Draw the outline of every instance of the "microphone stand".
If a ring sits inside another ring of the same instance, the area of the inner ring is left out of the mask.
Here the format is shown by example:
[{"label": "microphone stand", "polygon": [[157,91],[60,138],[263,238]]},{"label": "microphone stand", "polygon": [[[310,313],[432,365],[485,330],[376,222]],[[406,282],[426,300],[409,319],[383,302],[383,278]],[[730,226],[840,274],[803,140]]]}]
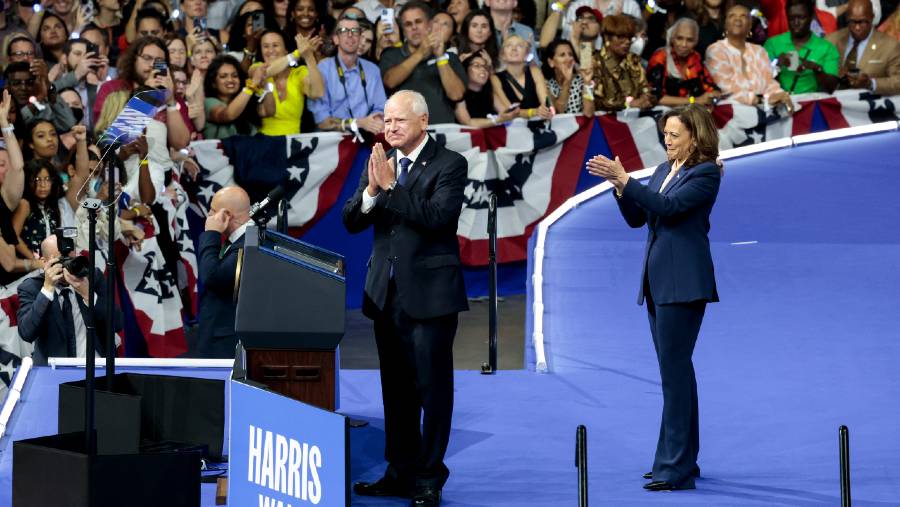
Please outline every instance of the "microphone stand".
[{"label": "microphone stand", "polygon": [[283,198],[278,202],[277,210],[277,214],[276,229],[278,233],[287,234],[288,226],[288,212],[287,199]]},{"label": "microphone stand", "polygon": [[[115,242],[115,227],[118,216],[118,198],[115,193],[116,167],[124,167],[117,154],[113,152],[113,158],[109,161],[107,178],[108,186],[107,212],[108,224],[106,271],[106,319],[107,325],[105,330],[106,348],[106,367],[107,391],[114,392],[115,360],[116,355],[114,321],[114,312],[116,281]],[[91,246],[95,245],[91,234],[92,241]]]},{"label": "microphone stand", "polygon": [[86,453],[90,456],[96,455],[95,414],[95,352],[96,348],[95,337],[94,314],[95,277],[94,266],[96,251],[96,244],[94,239],[96,231],[97,211],[102,203],[96,199],[85,199],[80,205],[87,210],[89,221],[89,244],[88,255],[90,270],[88,277],[88,317],[85,321],[87,344],[85,356],[85,412],[84,416],[85,446]]},{"label": "microphone stand", "polygon": [[489,199],[487,232],[489,237],[488,243],[489,247],[489,353],[488,362],[482,363],[481,374],[495,374],[498,369],[497,359],[498,339],[498,324],[497,320],[498,310],[497,265],[497,194],[491,194]]}]

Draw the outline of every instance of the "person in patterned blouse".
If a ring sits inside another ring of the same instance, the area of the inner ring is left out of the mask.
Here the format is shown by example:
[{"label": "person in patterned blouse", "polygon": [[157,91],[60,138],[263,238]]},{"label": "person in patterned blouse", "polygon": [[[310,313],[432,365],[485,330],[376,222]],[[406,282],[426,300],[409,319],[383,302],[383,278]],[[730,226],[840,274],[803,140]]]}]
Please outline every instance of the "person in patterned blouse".
[{"label": "person in patterned blouse", "polygon": [[702,105],[712,105],[721,94],[703,64],[701,55],[695,50],[699,36],[699,25],[691,18],[681,18],[675,22],[669,34],[666,46],[655,51],[648,62],[647,73],[651,88],[660,105],[671,106],[679,106],[694,103]]},{"label": "person in patterned blouse", "polygon": [[655,101],[650,89],[639,55],[629,52],[635,33],[634,24],[630,17],[625,15],[606,16],[602,22],[603,39],[604,44],[600,51],[594,55],[595,106],[598,110],[617,111],[626,108],[636,108],[645,109],[653,107]]},{"label": "person in patterned blouse", "polygon": [[574,114],[594,115],[594,99],[591,87],[593,80],[593,68],[590,61],[586,65],[575,67],[579,63],[572,43],[564,39],[557,39],[550,44],[544,53],[543,73],[547,79],[548,90],[557,113]]}]

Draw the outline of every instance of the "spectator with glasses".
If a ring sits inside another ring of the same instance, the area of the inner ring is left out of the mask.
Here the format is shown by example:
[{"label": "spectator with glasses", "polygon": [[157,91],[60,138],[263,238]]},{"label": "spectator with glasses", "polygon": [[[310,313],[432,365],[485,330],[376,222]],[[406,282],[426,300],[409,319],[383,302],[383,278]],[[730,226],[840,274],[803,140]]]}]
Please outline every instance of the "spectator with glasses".
[{"label": "spectator with glasses", "polygon": [[35,44],[31,38],[24,34],[12,36],[6,43],[6,60],[7,64],[18,62],[25,62],[30,63],[35,60],[37,56]]},{"label": "spectator with glasses", "polygon": [[18,124],[23,125],[39,119],[52,123],[56,130],[65,132],[69,130],[77,123],[73,113],[65,101],[57,95],[56,90],[50,83],[47,76],[46,65],[42,60],[35,60],[30,63],[25,61],[14,62],[8,65],[4,71],[5,86],[12,97],[17,114]]},{"label": "spectator with glasses", "polygon": [[628,15],[612,15],[604,18],[602,24],[604,46],[594,58],[594,76],[596,83],[594,94],[597,109],[607,111],[616,111],[626,108],[649,109],[655,104],[642,64],[640,56],[630,51],[631,44],[635,35],[635,25]]},{"label": "spectator with glasses", "polygon": [[507,98],[500,90],[499,82],[493,74],[492,61],[485,50],[478,50],[463,61],[463,65],[467,72],[468,81],[464,100],[457,103],[455,111],[457,121],[462,124],[478,128],[488,127],[510,121],[518,117],[519,110],[518,106],[511,106]]},{"label": "spectator with glasses", "polygon": [[367,60],[359,57],[358,52],[362,30],[357,19],[340,18],[332,38],[338,52],[334,57],[325,59],[318,63],[318,67],[325,83],[325,93],[323,97],[307,102],[320,130],[331,131],[354,131],[363,130],[372,134],[382,133],[384,127],[383,114],[386,97],[378,66]]}]

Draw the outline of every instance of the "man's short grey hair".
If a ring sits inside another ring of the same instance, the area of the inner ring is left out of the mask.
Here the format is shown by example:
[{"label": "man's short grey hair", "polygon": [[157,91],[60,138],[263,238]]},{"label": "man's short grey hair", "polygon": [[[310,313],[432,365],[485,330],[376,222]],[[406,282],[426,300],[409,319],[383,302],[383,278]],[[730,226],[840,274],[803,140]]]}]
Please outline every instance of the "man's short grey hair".
[{"label": "man's short grey hair", "polygon": [[699,38],[699,26],[697,22],[693,19],[688,17],[682,17],[677,20],[669,29],[666,35],[667,46],[671,46],[671,40],[675,33],[676,33],[680,26],[685,25],[689,26],[697,38]]},{"label": "man's short grey hair", "polygon": [[400,99],[408,101],[413,113],[419,116],[429,114],[427,103],[423,95],[415,91],[409,90],[401,90],[392,95],[389,100],[391,101]]}]

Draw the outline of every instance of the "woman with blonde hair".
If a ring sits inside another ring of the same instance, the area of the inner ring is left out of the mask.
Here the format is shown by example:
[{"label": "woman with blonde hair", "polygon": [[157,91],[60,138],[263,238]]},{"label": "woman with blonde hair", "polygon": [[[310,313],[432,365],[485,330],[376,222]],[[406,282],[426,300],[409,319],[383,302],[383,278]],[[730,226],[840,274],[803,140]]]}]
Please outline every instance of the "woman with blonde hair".
[{"label": "woman with blonde hair", "polygon": [[519,109],[519,117],[529,119],[537,116],[543,119],[549,119],[554,115],[550,104],[546,80],[538,67],[529,64],[530,44],[524,39],[517,35],[510,35],[503,42],[500,54],[500,58],[505,68],[496,74],[502,91],[511,104],[518,105]]}]

